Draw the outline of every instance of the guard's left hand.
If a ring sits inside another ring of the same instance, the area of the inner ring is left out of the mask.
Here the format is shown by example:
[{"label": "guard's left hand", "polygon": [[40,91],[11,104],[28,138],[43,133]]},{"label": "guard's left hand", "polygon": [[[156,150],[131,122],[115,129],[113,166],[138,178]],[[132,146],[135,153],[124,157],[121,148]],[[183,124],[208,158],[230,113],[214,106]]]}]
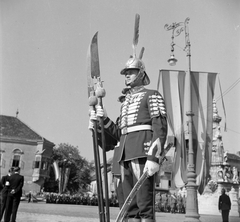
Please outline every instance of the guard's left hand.
[{"label": "guard's left hand", "polygon": [[143,172],[147,171],[149,176],[151,176],[155,174],[157,172],[158,172],[160,167],[159,164],[153,161],[147,160],[145,164],[145,166]]}]

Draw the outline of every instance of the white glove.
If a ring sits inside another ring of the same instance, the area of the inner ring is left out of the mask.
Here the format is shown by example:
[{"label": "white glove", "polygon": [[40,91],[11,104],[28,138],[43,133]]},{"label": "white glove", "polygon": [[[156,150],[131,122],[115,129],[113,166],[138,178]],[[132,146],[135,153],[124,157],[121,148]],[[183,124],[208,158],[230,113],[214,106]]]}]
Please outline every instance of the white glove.
[{"label": "white glove", "polygon": [[93,130],[94,128],[94,121],[98,120],[97,119],[97,116],[95,110],[91,109],[89,112],[89,123],[88,128],[89,130]]},{"label": "white glove", "polygon": [[101,107],[102,106],[97,105],[96,108],[96,113],[97,117],[103,118],[101,117],[105,118],[103,119],[107,118],[107,114],[106,109]]},{"label": "white glove", "polygon": [[147,171],[149,176],[151,176],[155,174],[157,172],[158,172],[160,167],[159,164],[153,161],[147,160],[145,164],[145,166],[143,172]]},{"label": "white glove", "polygon": [[89,113],[89,120],[92,121],[96,121],[97,119],[96,111],[94,110],[90,110]]},{"label": "white glove", "polygon": [[94,130],[94,125],[93,121],[89,120],[88,130],[89,129],[90,130]]}]

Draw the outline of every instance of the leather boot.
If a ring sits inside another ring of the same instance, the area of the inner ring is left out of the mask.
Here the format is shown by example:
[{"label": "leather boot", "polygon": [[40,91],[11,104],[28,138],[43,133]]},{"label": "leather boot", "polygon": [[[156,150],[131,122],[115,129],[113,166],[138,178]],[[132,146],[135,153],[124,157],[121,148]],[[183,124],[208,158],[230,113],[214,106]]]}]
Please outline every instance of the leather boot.
[{"label": "leather boot", "polygon": [[143,218],[142,217],[141,222],[154,222],[154,220],[149,218]]}]

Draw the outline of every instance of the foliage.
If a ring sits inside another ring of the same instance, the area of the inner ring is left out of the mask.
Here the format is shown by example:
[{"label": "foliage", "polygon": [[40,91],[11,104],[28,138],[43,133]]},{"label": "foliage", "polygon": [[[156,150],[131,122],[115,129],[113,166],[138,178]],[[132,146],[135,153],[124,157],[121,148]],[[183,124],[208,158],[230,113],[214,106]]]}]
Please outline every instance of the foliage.
[{"label": "foliage", "polygon": [[[67,185],[66,190],[71,193],[75,193],[84,190],[86,190],[89,185],[91,181],[91,172],[93,169],[93,165],[80,155],[78,148],[66,143],[62,143],[53,149],[53,153],[52,157],[53,161],[58,161],[59,168],[63,167],[70,168],[70,170],[69,179]],[[54,181],[53,176],[55,175],[50,172],[50,176],[52,181]],[[58,188],[55,182],[55,189]]]}]

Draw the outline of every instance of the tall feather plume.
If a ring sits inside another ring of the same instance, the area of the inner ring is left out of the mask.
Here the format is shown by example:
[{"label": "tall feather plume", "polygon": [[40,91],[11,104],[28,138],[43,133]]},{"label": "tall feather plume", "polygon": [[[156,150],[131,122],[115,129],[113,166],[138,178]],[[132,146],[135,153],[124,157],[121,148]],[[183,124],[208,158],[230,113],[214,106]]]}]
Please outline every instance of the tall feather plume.
[{"label": "tall feather plume", "polygon": [[133,43],[132,48],[133,46],[133,56],[136,57],[136,47],[138,43],[139,33],[139,26],[140,16],[141,15],[137,14],[135,16],[135,23],[134,30]]},{"label": "tall feather plume", "polygon": [[142,59],[145,48],[143,46],[142,48],[139,55],[139,59],[141,60]]}]

